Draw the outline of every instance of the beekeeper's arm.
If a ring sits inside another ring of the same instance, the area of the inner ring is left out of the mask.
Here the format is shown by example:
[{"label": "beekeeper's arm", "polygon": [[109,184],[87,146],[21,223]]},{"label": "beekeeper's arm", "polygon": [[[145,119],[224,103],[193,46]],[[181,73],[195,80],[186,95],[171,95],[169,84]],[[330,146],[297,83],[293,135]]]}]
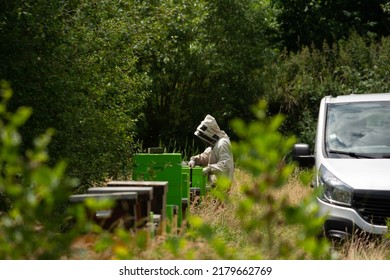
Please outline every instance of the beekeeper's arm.
[{"label": "beekeeper's arm", "polygon": [[195,165],[202,166],[204,167],[208,165],[211,152],[211,147],[208,147],[203,153],[193,156],[190,159],[189,165],[190,167],[194,167]]},{"label": "beekeeper's arm", "polygon": [[233,167],[233,157],[232,155],[230,143],[221,139],[221,141],[219,141],[214,149],[215,155],[217,159],[217,162],[208,164],[204,171],[209,174],[213,174],[218,175],[222,173],[230,177],[230,174]]}]

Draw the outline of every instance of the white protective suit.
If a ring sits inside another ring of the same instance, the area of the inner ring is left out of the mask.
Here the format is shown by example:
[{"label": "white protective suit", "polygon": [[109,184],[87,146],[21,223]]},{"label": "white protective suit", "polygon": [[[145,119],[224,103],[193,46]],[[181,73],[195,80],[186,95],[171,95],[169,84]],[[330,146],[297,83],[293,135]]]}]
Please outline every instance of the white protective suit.
[{"label": "white protective suit", "polygon": [[215,184],[217,176],[222,174],[226,176],[232,181],[234,173],[234,163],[230,140],[228,136],[224,131],[220,129],[214,117],[208,114],[197,128],[194,134],[210,146],[202,153],[191,157],[190,161],[200,166],[204,166],[203,173],[209,174],[211,183]]}]

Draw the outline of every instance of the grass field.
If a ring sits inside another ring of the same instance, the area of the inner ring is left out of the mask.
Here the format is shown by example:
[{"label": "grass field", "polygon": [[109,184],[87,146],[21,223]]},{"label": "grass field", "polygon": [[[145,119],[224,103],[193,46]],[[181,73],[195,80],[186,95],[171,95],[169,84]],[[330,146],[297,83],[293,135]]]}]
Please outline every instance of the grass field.
[{"label": "grass field", "polygon": [[[382,260],[390,258],[390,243],[388,239],[384,237],[383,239],[377,240],[368,240],[355,237],[350,240],[340,245],[332,245],[332,257],[337,259],[348,260]],[[310,186],[302,184],[296,175],[292,175],[290,179],[285,186],[276,192],[276,196],[279,198],[287,197],[294,204],[298,204],[304,199],[312,194],[313,190]],[[251,179],[246,174],[239,170],[236,172],[236,181],[232,189],[232,195],[236,196],[240,196],[239,187],[243,184],[241,183]],[[281,235],[285,235],[287,239],[292,238],[299,233],[299,229],[292,227],[287,227],[280,230]],[[221,209],[221,213],[220,216],[225,217],[232,217],[224,223],[228,223],[233,229],[235,224],[233,216],[225,215],[228,212],[233,212],[233,209]],[[210,222],[214,224],[222,221],[221,219],[217,219],[214,215],[209,215],[208,218]],[[208,206],[203,204],[204,209],[201,209],[207,218]]]},{"label": "grass field", "polygon": [[[204,218],[207,222],[215,226],[221,236],[226,239],[230,239],[233,246],[240,247],[240,244],[246,244],[246,234],[240,228],[240,224],[235,216],[236,206],[233,204],[227,206],[223,204],[214,203],[207,199],[203,204],[192,208],[192,213],[199,215]],[[390,244],[389,240],[385,238],[378,240],[368,240],[355,237],[341,245],[332,245],[332,258],[346,260],[383,260],[390,258]],[[313,189],[307,185],[303,185],[296,175],[292,175],[287,184],[275,193],[276,197],[280,199],[286,196],[292,204],[298,204],[313,193]],[[230,195],[233,201],[239,201],[242,196],[240,190],[240,186],[248,183],[252,178],[240,170],[236,170],[235,181],[230,191]],[[278,232],[280,233],[280,238],[289,239],[294,239],[299,232],[299,228],[292,226],[288,226],[284,225]]]}]

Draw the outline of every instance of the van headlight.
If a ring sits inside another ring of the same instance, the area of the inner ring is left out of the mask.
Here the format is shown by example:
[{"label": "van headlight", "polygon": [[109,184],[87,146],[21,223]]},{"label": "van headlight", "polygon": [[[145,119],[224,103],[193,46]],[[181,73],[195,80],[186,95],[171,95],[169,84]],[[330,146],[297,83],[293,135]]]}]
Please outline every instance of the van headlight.
[{"label": "van headlight", "polygon": [[323,201],[333,204],[337,204],[343,206],[351,206],[352,201],[353,191],[351,187],[350,187],[331,173],[331,172],[322,165],[321,166],[319,172],[319,185],[322,189],[322,193],[320,197]]}]

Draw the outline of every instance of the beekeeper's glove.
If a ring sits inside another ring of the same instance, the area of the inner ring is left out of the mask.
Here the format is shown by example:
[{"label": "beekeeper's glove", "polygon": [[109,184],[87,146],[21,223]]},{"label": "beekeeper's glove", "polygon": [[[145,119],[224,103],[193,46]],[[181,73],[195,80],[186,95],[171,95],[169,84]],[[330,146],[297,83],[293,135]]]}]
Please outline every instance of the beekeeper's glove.
[{"label": "beekeeper's glove", "polygon": [[205,169],[204,167],[202,171],[204,176],[208,176],[210,174],[211,170],[211,168],[209,167],[205,167]]},{"label": "beekeeper's glove", "polygon": [[195,167],[195,161],[194,160],[190,160],[188,164],[189,167],[191,168]]}]

